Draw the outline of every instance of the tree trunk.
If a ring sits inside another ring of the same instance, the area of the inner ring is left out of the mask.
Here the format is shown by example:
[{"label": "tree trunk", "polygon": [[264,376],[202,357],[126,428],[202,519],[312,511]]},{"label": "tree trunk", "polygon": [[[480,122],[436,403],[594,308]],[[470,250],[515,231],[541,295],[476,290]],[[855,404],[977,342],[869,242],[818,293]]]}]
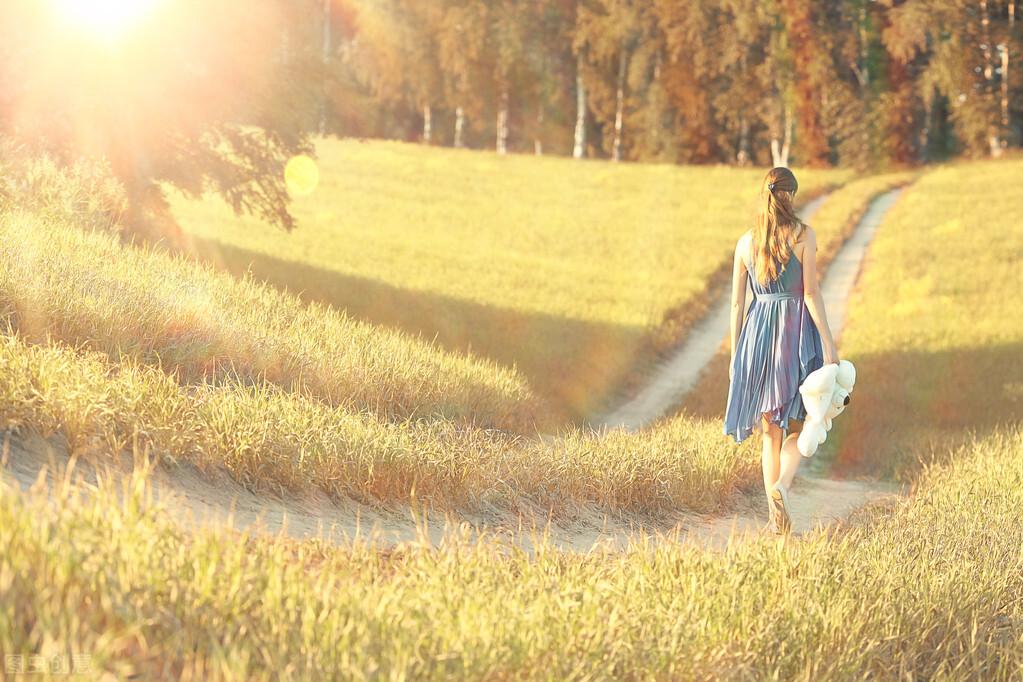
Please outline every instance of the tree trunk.
[{"label": "tree trunk", "polygon": [[663,59],[662,50],[658,49],[655,55],[653,72],[647,88],[647,96],[648,118],[650,130],[650,147],[648,151],[653,153],[656,159],[662,159],[662,122],[665,105],[661,80]]},{"label": "tree trunk", "polygon": [[496,131],[496,150],[498,154],[507,154],[509,94],[506,86],[502,91],[500,97],[500,103],[497,120]]},{"label": "tree trunk", "polygon": [[423,143],[428,145],[431,143],[432,133],[432,111],[431,106],[428,104],[423,106],[423,135],[422,139]]},{"label": "tree trunk", "polygon": [[1005,147],[1012,136],[1011,128],[1009,88],[1010,66],[1010,52],[1012,41],[1015,36],[1015,0],[1008,0],[1008,31],[1005,42],[1000,46],[1001,60],[1001,113],[1002,135],[1002,146]]},{"label": "tree trunk", "polygon": [[459,148],[464,147],[464,137],[465,115],[463,107],[459,106],[456,109],[454,143],[454,147]]},{"label": "tree trunk", "polygon": [[897,163],[912,163],[916,157],[915,143],[917,128],[917,115],[914,102],[915,88],[908,64],[890,55],[887,59],[886,71],[889,102],[887,110],[884,144],[890,158]]},{"label": "tree trunk", "polygon": [[789,162],[789,158],[792,134],[793,130],[793,120],[791,115],[787,106],[784,106],[782,115],[783,119],[782,125],[784,130],[783,139],[779,140],[777,135],[772,138],[771,142],[772,162],[775,167],[787,167]]},{"label": "tree trunk", "polygon": [[625,46],[623,45],[620,52],[619,67],[617,83],[616,110],[614,130],[613,152],[612,159],[616,162],[621,160],[621,153],[624,115],[625,93],[625,83],[627,72],[627,54]]},{"label": "tree trunk", "polygon": [[534,151],[535,155],[540,156],[543,154],[543,148],[542,137],[544,122],[544,106],[542,102],[538,105],[537,118],[537,131],[534,140]]},{"label": "tree trunk", "polygon": [[792,48],[795,75],[796,113],[799,119],[800,147],[800,158],[802,164],[819,167],[828,165],[828,144],[820,117],[821,101],[821,90],[815,76],[814,63],[818,56],[819,37],[815,35],[812,13],[812,2],[808,0],[784,0],[784,8],[790,44]]},{"label": "tree trunk", "polygon": [[740,116],[738,149],[736,155],[736,161],[739,166],[749,166],[751,161],[750,154],[749,131],[749,123],[745,116]]},{"label": "tree trunk", "polygon": [[[982,49],[984,60],[982,71],[985,79],[985,89],[989,105],[994,104],[994,69],[990,27],[990,17],[988,0],[980,0],[980,4],[982,35]],[[993,158],[1001,155],[1002,149],[998,128],[993,120],[995,107],[990,105],[987,113],[988,119],[987,134],[990,153]]]},{"label": "tree trunk", "polygon": [[[739,138],[735,157],[737,165],[742,166],[748,166],[751,162],[751,155],[749,135],[749,123],[747,118],[744,114],[740,114],[739,123]],[[745,81],[748,75],[748,64],[746,55],[744,54],[740,57],[739,68],[742,80]]]},{"label": "tree trunk", "polygon": [[[331,0],[323,0],[323,23],[322,46],[322,60],[325,72],[330,60],[331,46]],[[321,136],[326,134],[328,122],[328,92],[327,83],[325,77],[323,85],[320,110],[319,133]]]},{"label": "tree trunk", "polygon": [[[869,24],[868,5],[867,0],[863,0],[860,9],[858,33],[859,39],[859,61],[856,73],[858,82],[860,86],[860,98],[863,112],[871,111],[869,38],[868,31]],[[873,126],[865,121],[861,121],[861,145],[862,163],[866,164],[873,155]]]},{"label": "tree trunk", "polygon": [[928,163],[930,155],[930,135],[931,125],[934,114],[934,95],[932,91],[925,99],[924,104],[924,117],[920,128],[919,143],[919,157],[922,162]]},{"label": "tree trunk", "polygon": [[576,89],[576,102],[577,112],[574,137],[573,157],[580,160],[585,155],[586,137],[586,95],[581,70],[578,65],[581,65],[581,57],[577,64]]}]

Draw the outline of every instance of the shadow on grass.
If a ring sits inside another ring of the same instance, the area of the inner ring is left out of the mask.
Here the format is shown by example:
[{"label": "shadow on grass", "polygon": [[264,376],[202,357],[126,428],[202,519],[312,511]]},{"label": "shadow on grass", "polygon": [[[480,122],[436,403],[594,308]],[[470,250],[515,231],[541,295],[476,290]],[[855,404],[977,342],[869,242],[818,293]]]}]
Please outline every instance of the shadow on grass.
[{"label": "shadow on grass", "polygon": [[582,420],[599,406],[608,392],[633,365],[633,358],[643,339],[642,329],[575,321],[549,315],[512,311],[432,293],[399,288],[381,281],[328,270],[307,264],[283,259],[212,240],[192,237],[188,249],[191,255],[236,275],[248,272],[260,280],[296,293],[305,300],[327,303],[359,319],[396,328],[437,341],[449,350],[467,351],[519,369],[536,390],[553,405],[555,422]]},{"label": "shadow on grass", "polygon": [[[1004,425],[1023,421],[1023,342],[976,347],[964,347],[938,351],[905,350],[848,357],[857,367],[857,382],[850,406],[838,419],[819,455],[815,455],[815,464],[835,477],[876,476],[908,480],[926,463],[945,456],[953,446],[974,435],[984,436]],[[693,391],[686,398],[680,411],[707,419],[722,420],[728,393],[727,352],[720,352],[710,364]]]}]

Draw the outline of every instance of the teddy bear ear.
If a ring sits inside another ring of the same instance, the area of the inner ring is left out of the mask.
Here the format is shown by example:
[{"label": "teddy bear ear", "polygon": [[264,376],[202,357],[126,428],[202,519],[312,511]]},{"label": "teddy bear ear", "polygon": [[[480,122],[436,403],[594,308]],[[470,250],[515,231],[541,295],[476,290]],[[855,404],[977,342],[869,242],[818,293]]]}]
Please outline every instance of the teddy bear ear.
[{"label": "teddy bear ear", "polygon": [[856,371],[854,366],[849,360],[842,360],[837,367],[836,379],[839,384],[848,391],[852,391],[856,380]]}]

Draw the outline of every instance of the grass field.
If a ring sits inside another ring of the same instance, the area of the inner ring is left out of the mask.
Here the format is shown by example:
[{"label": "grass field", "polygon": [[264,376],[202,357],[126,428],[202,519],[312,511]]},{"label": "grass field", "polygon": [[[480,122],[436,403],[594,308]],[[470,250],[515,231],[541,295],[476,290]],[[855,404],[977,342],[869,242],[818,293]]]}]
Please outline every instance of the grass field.
[{"label": "grass field", "polygon": [[674,541],[617,552],[566,554],[540,546],[534,557],[513,546],[451,538],[437,550],[415,545],[384,552],[360,545],[344,550],[314,542],[256,539],[211,530],[186,536],[145,500],[145,480],[138,478],[127,491],[80,498],[68,493],[51,500],[0,491],[0,647],[6,652],[89,652],[95,670],[181,679],[380,678],[408,679],[710,677],[807,679],[885,678],[1011,679],[1023,664],[1023,516],[1023,432],[991,436],[952,453],[959,464],[924,474],[913,499],[892,510],[866,513],[860,526],[812,535],[789,545],[764,540],[717,553]]},{"label": "grass field", "polygon": [[857,399],[847,418],[836,421],[841,446],[835,455],[838,469],[845,472],[874,471],[903,478],[911,477],[924,461],[947,454],[947,441],[956,441],[969,431],[985,434],[1002,424],[1018,422],[1023,414],[1023,234],[1023,196],[1010,189],[1023,174],[1023,160],[953,165],[930,172],[895,205],[871,249],[860,292],[849,307],[849,332],[843,337],[840,352],[858,365]]},{"label": "grass field", "polygon": [[[387,549],[250,537],[214,528],[186,534],[148,499],[146,474],[82,495],[71,489],[25,494],[0,486],[0,650],[18,655],[88,652],[93,669],[114,674],[199,679],[352,677],[435,678],[705,678],[727,672],[738,678],[935,678],[1012,679],[1023,664],[1023,434],[1019,420],[1021,317],[1018,300],[1022,200],[1007,193],[991,199],[991,186],[1011,186],[1023,162],[963,164],[931,171],[913,184],[880,230],[851,312],[842,350],[860,369],[853,406],[836,422],[837,466],[865,473],[893,473],[914,482],[914,494],[890,508],[867,510],[854,522],[790,541],[754,540],[717,553],[670,539],[617,552],[563,553],[539,542],[531,554],[511,544],[453,536],[436,548],[425,543]],[[527,497],[627,510],[714,509],[723,490],[756,476],[755,448],[730,446],[717,421],[679,417],[637,434],[568,432],[560,441],[508,436],[435,413],[420,419],[332,402],[294,383],[261,381],[259,371],[244,370],[214,378],[193,363],[204,354],[155,352],[191,309],[168,306],[168,298],[135,299],[134,279],[232,291],[258,320],[264,295],[297,316],[296,299],[153,254],[122,250],[110,238],[6,216],[4,303],[19,329],[0,346],[0,411],[8,425],[57,432],[100,458],[140,440],[227,470],[251,485],[283,485],[292,470],[300,484],[324,485],[321,476],[345,477],[347,487],[325,489],[359,499],[402,501],[411,480],[449,506]],[[457,384],[475,373],[516,378],[506,370],[449,355],[391,334],[410,353],[434,354]],[[132,319],[114,305],[107,288],[134,304],[143,323],[159,310],[171,310],[164,326],[138,323],[148,346],[119,337]],[[80,281],[65,284],[79,296],[66,302],[46,280],[42,263]],[[232,319],[230,301],[205,309],[213,319]],[[95,254],[113,263],[88,280]],[[369,346],[385,332],[364,327]],[[41,253],[35,267],[18,265],[32,253]],[[354,324],[329,312],[333,324]]]},{"label": "grass field", "polygon": [[[359,318],[436,338],[447,348],[473,351],[508,366],[518,366],[538,392],[575,419],[586,414],[633,364],[633,357],[655,334],[662,344],[674,341],[706,306],[708,286],[727,270],[736,237],[752,220],[764,171],[756,169],[592,162],[428,148],[412,144],[326,140],[319,145],[320,186],[312,195],[294,200],[299,228],[290,235],[251,218],[236,218],[222,201],[174,202],[174,210],[196,254],[234,273],[250,271],[260,278],[346,310]],[[849,179],[849,171],[798,171],[804,199]]]}]

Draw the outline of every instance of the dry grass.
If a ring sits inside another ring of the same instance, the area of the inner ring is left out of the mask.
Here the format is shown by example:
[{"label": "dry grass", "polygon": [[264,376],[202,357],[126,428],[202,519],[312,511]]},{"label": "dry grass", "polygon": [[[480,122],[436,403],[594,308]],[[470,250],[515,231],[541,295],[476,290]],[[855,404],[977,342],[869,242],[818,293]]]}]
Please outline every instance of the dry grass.
[{"label": "dry grass", "polygon": [[159,366],[183,383],[230,378],[253,384],[267,382],[350,411],[369,411],[383,418],[442,417],[530,432],[542,418],[544,407],[519,374],[482,359],[448,354],[435,345],[358,321],[319,305],[307,305],[266,285],[213,272],[209,267],[121,246],[113,235],[84,232],[22,212],[0,216],[0,307],[25,339],[37,342],[51,340],[101,351],[114,360],[126,358]]},{"label": "dry grass", "polygon": [[0,337],[0,413],[3,428],[62,436],[71,451],[105,458],[138,442],[158,455],[167,466],[186,460],[210,472],[223,470],[251,490],[301,495],[316,486],[339,500],[351,499],[370,504],[425,504],[439,508],[475,511],[496,505],[509,510],[524,502],[565,517],[584,504],[611,510],[653,513],[685,508],[706,511],[717,509],[749,477],[754,459],[749,448],[734,448],[716,437],[715,424],[682,418],[639,436],[618,431],[604,436],[573,430],[560,439],[526,438],[440,419],[388,422],[368,413],[352,413],[268,384],[256,385],[234,381],[182,385],[157,368],[127,358],[115,363],[102,354],[77,351],[61,346],[37,346],[10,335]]},{"label": "dry grass", "polygon": [[336,498],[380,504],[422,503],[449,509],[477,510],[484,504],[512,507],[524,500],[562,516],[580,505],[645,512],[679,508],[715,510],[749,477],[751,454],[714,438],[711,424],[684,419],[638,436],[566,430],[563,440],[539,440],[484,426],[495,424],[527,432],[538,403],[515,373],[361,323],[250,281],[241,281],[182,260],[122,246],[113,237],[42,222],[27,213],[0,218],[0,302],[17,332],[0,338],[0,413],[6,426],[62,436],[74,452],[116,453],[137,439],[169,463],[187,460],[205,469],[222,469],[250,489],[296,494],[317,486]]},{"label": "dry grass", "polygon": [[88,653],[93,672],[182,679],[481,678],[574,679],[654,677],[792,679],[904,678],[1009,679],[1023,666],[1023,517],[1023,431],[991,436],[954,453],[958,465],[927,472],[913,499],[893,510],[864,514],[863,525],[832,534],[816,532],[789,546],[770,540],[742,544],[720,555],[677,542],[583,555],[562,553],[540,544],[533,556],[516,547],[452,536],[437,550],[422,544],[382,552],[362,544],[342,550],[315,542],[257,539],[211,530],[186,535],[147,501],[143,475],[125,487],[82,497],[69,490],[25,496],[0,487],[0,651],[22,654]]},{"label": "dry grass", "polygon": [[[24,494],[0,484],[0,652],[19,655],[88,654],[93,672],[186,679],[463,678],[591,679],[595,678],[1014,679],[1023,664],[1023,433],[1020,429],[1019,231],[1012,228],[1023,203],[990,190],[1011,183],[1023,163],[969,164],[933,172],[913,186],[880,232],[842,350],[861,368],[855,404],[839,422],[843,446],[868,455],[854,461],[839,451],[839,463],[916,473],[915,495],[892,508],[866,511],[855,525],[809,534],[795,542],[753,541],[716,553],[671,540],[621,551],[567,554],[538,542],[532,555],[515,546],[454,536],[436,549],[423,544],[389,549],[253,538],[214,529],[185,534],[148,497],[146,473],[83,495],[71,487]],[[449,503],[511,499],[515,495],[596,502],[611,508],[640,509],[717,503],[712,491],[751,473],[752,450],[729,446],[717,423],[678,418],[636,435],[569,433],[565,439],[545,444],[476,428],[438,416],[413,422],[366,409],[356,413],[290,383],[259,381],[260,371],[216,376],[190,363],[204,352],[158,353],[174,326],[186,317],[171,288],[144,300],[132,280],[177,282],[241,293],[213,311],[227,321],[256,319],[269,299],[290,315],[306,314],[294,300],[150,254],[120,252],[114,244],[6,219],[4,299],[24,332],[0,342],[0,411],[9,426],[58,431],[80,448],[114,453],[138,437],[143,445],[231,469],[240,479],[275,485],[344,477],[344,494],[401,497],[413,480]],[[147,334],[117,336],[133,319],[116,306],[121,296],[133,304]],[[72,301],[46,280],[54,272],[78,276]],[[47,336],[95,347],[91,352],[40,342]],[[87,244],[100,244],[111,263],[95,263]],[[164,309],[176,311],[163,326],[149,317]],[[456,381],[467,366],[494,369],[455,358]],[[19,253],[10,236],[37,246]],[[43,271],[18,266],[31,256]],[[219,329],[207,323],[180,328]]]}]

